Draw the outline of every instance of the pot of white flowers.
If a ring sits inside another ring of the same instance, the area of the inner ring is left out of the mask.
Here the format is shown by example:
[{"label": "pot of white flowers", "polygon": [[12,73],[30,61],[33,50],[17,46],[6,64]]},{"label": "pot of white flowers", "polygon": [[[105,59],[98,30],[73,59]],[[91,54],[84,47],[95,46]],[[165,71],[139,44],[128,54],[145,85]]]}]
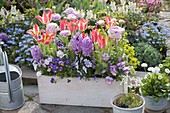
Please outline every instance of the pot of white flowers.
[{"label": "pot of white flowers", "polygon": [[129,76],[125,76],[122,81],[123,93],[115,96],[112,99],[111,97],[111,102],[110,100],[113,109],[113,113],[143,113],[144,109],[145,101],[143,97],[138,94],[133,93],[129,92],[128,91],[129,84],[128,84],[130,76],[129,78]]},{"label": "pot of white flowers", "polygon": [[152,71],[147,74],[146,75],[141,81],[142,83],[141,89],[142,97],[143,95],[146,102],[145,107],[146,108],[145,110],[150,113],[162,113],[165,109],[167,105],[168,101],[167,98],[168,100],[168,95],[170,92],[170,83],[166,74],[164,73],[160,73],[160,68],[158,67],[150,67],[149,66],[148,71]]}]

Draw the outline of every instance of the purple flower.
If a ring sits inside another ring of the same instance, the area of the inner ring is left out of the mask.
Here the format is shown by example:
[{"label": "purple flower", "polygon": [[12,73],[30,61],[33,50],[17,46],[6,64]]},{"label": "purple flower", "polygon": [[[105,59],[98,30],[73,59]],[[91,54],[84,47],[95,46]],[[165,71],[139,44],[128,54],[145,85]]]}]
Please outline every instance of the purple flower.
[{"label": "purple flower", "polygon": [[63,70],[63,67],[59,67],[58,70],[61,71]]},{"label": "purple flower", "polygon": [[61,19],[61,18],[60,14],[58,14],[54,13],[53,15],[52,13],[52,19],[53,21],[57,21]]},{"label": "purple flower", "polygon": [[109,76],[108,75],[105,79],[106,83],[109,85],[111,85],[113,82],[113,78],[112,78]]},{"label": "purple flower", "polygon": [[118,75],[117,74],[116,67],[117,66],[113,65],[114,66],[110,65],[110,73],[114,76]]},{"label": "purple flower", "polygon": [[105,68],[102,72],[102,74],[106,73],[107,70]]},{"label": "purple flower", "polygon": [[81,16],[78,12],[74,11],[73,14],[77,17],[75,18],[80,18]]},{"label": "purple flower", "polygon": [[53,64],[49,65],[51,66],[52,70],[53,73],[57,73],[58,72],[58,68],[59,68],[57,65]]},{"label": "purple flower", "polygon": [[71,35],[71,34],[70,30],[64,30],[60,32],[60,36],[66,37],[67,36]]},{"label": "purple flower", "polygon": [[124,33],[125,29],[118,26],[113,26],[109,28],[108,33],[110,38],[117,38],[117,39],[121,38],[122,34]]},{"label": "purple flower", "polygon": [[69,14],[73,14],[75,12],[73,8],[70,7],[68,8],[64,11],[67,15]]},{"label": "purple flower", "polygon": [[8,0],[8,4],[12,3],[11,2],[11,0]]},{"label": "purple flower", "polygon": [[71,41],[72,47],[73,52],[77,55],[78,53],[82,51],[82,42],[83,38],[81,36],[79,32],[77,33],[75,34],[77,35],[74,35]]},{"label": "purple flower", "polygon": [[68,20],[74,20],[78,18],[73,14],[69,14],[67,17]]},{"label": "purple flower", "polygon": [[67,79],[67,83],[70,83],[72,81],[69,79]]},{"label": "purple flower", "polygon": [[4,41],[5,42],[9,41],[8,40],[8,35],[7,34],[2,32],[1,34],[0,32],[0,40]]},{"label": "purple flower", "polygon": [[92,67],[92,64],[89,60],[85,59],[84,58],[84,63],[86,67]]},{"label": "purple flower", "polygon": [[129,73],[130,69],[129,67],[125,67],[122,69],[125,73]]},{"label": "purple flower", "polygon": [[7,15],[8,13],[9,12],[5,9],[7,8],[4,8],[4,14]]},{"label": "purple flower", "polygon": [[42,57],[43,56],[41,50],[40,52],[40,48],[36,45],[35,45],[30,48],[31,54],[33,58],[35,61],[39,61]]},{"label": "purple flower", "polygon": [[67,58],[65,61],[65,65],[68,66],[70,62],[70,58]]},{"label": "purple flower", "polygon": [[55,79],[53,78],[51,78],[50,81],[50,83],[55,83]]},{"label": "purple flower", "polygon": [[59,60],[58,65],[63,66],[64,66],[64,62],[62,61],[60,61]]},{"label": "purple flower", "polygon": [[108,61],[110,59],[110,55],[109,57],[108,53],[104,53],[102,56],[102,60],[104,61]]},{"label": "purple flower", "polygon": [[120,70],[121,69],[125,67],[125,62],[121,62],[117,64],[117,66]]},{"label": "purple flower", "polygon": [[122,56],[118,57],[118,62],[120,63],[122,61],[122,57],[120,57]]},{"label": "purple flower", "polygon": [[94,47],[92,41],[89,37],[87,37],[83,39],[82,42],[82,52],[84,56],[90,56],[94,49]]},{"label": "purple flower", "polygon": [[97,77],[95,76],[94,76],[94,81],[98,82],[97,81]]},{"label": "purple flower", "polygon": [[59,28],[57,24],[55,23],[50,23],[46,25],[46,31],[50,33],[54,33],[59,30]]}]

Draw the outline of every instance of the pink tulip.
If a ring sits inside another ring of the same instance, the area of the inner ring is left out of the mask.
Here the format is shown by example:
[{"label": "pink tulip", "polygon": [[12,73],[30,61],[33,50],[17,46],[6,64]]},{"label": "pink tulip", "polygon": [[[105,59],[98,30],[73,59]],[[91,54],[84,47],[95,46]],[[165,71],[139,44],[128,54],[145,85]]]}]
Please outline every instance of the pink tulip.
[{"label": "pink tulip", "polygon": [[66,27],[68,23],[68,21],[66,20],[60,20],[60,29],[61,31],[66,29]]},{"label": "pink tulip", "polygon": [[73,20],[69,22],[68,21],[67,26],[68,28],[71,32],[75,32],[77,29],[77,25],[78,21],[77,20]]},{"label": "pink tulip", "polygon": [[103,36],[99,34],[98,39],[97,41],[100,48],[105,48],[106,46],[106,40]]},{"label": "pink tulip", "polygon": [[88,21],[83,18],[81,18],[78,23],[78,27],[79,31],[85,31],[86,30],[88,25]]},{"label": "pink tulip", "polygon": [[43,24],[47,24],[51,22],[52,18],[52,11],[51,8],[47,14],[44,10],[42,17],[38,15],[39,16],[35,16],[35,18],[36,18]]},{"label": "pink tulip", "polygon": [[90,33],[92,37],[92,42],[97,42],[99,34],[97,29],[92,29],[92,31]]},{"label": "pink tulip", "polygon": [[33,39],[38,40],[38,38],[41,32],[40,33],[39,26],[36,24],[34,24],[33,29],[28,30],[26,33],[30,34],[35,38]]},{"label": "pink tulip", "polygon": [[41,40],[40,38],[37,42],[48,45],[55,39],[55,33],[49,33],[46,31],[47,32],[43,32],[42,35]]}]

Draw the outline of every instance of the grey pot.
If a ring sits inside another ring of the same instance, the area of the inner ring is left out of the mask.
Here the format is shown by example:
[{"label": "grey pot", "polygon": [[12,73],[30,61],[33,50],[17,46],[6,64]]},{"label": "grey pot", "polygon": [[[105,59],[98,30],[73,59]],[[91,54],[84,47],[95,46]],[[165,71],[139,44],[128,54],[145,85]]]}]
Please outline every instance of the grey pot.
[{"label": "grey pot", "polygon": [[135,108],[122,108],[117,106],[112,103],[121,96],[123,95],[121,94],[118,95],[114,96],[111,100],[110,102],[112,106],[113,110],[113,113],[143,113],[144,112],[144,108],[145,102],[144,98],[141,96],[140,97],[143,102],[144,103],[140,106]]},{"label": "grey pot", "polygon": [[168,100],[167,100],[163,98],[162,98],[157,102],[154,101],[152,96],[145,96],[144,98],[146,103],[145,106],[147,109],[156,111],[160,111],[164,109],[165,109],[166,105],[167,107]]}]

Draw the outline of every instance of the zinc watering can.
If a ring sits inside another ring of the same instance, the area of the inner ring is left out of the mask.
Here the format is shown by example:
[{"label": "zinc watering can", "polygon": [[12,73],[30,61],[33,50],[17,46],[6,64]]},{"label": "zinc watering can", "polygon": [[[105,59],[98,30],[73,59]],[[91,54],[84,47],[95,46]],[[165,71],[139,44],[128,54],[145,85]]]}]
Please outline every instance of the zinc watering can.
[{"label": "zinc watering can", "polygon": [[[18,66],[14,65],[8,64],[8,60],[6,52],[3,52],[1,46],[0,48],[0,109],[5,110],[13,110],[21,107],[25,102],[23,90],[22,79],[21,77],[22,73],[21,69]],[[0,41],[0,45],[2,45],[4,43]]]}]

